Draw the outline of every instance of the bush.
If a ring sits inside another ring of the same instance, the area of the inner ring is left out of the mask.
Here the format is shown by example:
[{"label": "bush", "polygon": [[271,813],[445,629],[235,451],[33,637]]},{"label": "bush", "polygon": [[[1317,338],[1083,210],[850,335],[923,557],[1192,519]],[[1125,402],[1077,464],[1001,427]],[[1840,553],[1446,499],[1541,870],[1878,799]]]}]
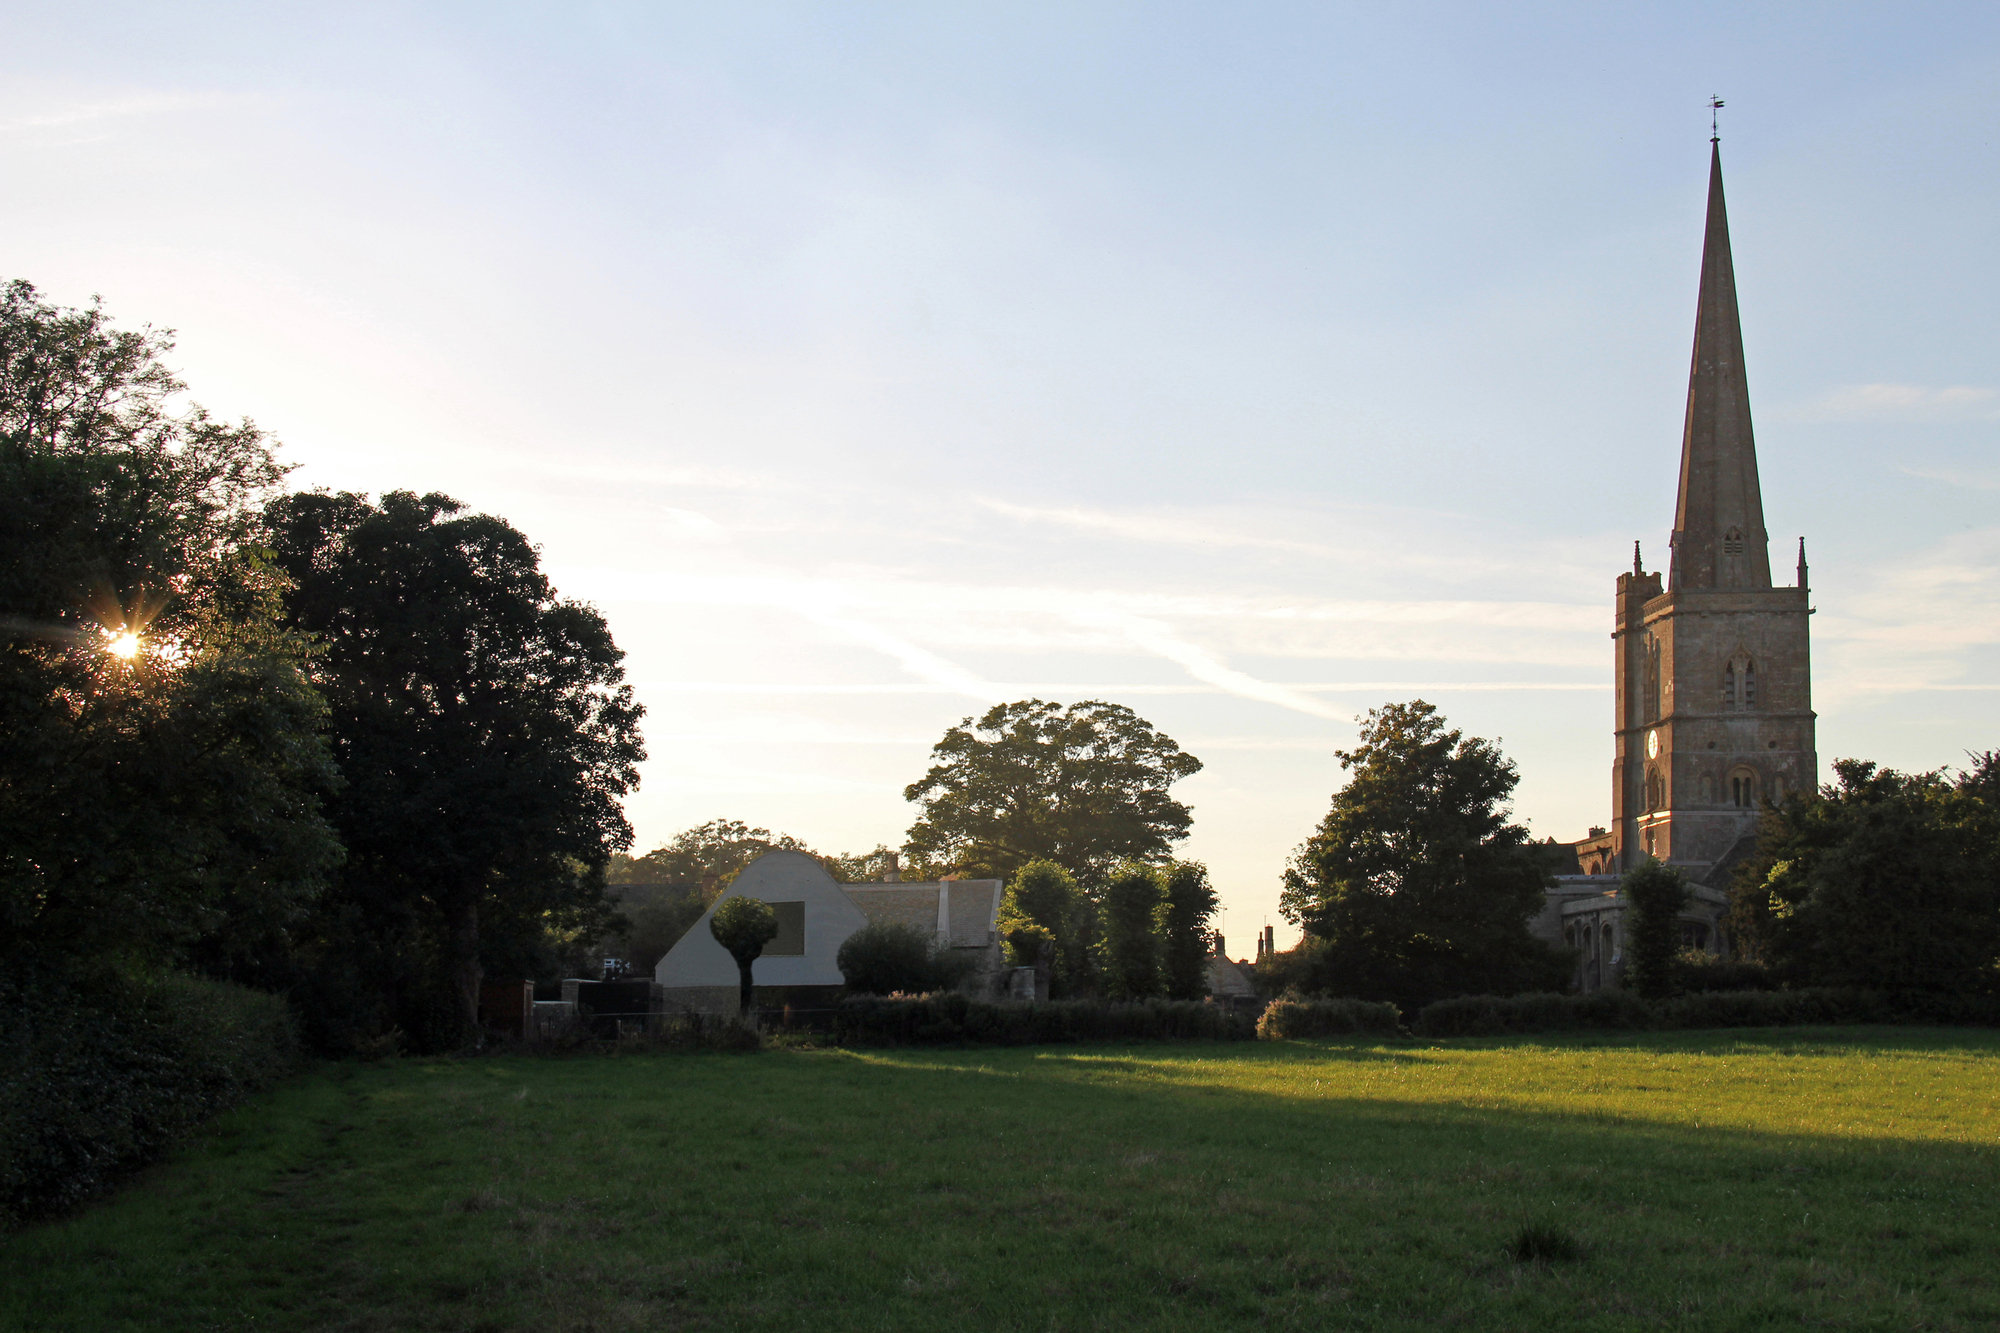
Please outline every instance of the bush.
[{"label": "bush", "polygon": [[1412,1032],[1421,1037],[1477,1036],[1575,1030],[1686,1029],[1822,1025],[1899,1024],[2000,1026],[2000,998],[1918,992],[1890,992],[1848,988],[1813,988],[1787,991],[1702,992],[1651,1003],[1627,991],[1602,991],[1580,997],[1550,994],[1509,997],[1467,997],[1435,1002],[1419,1013]]},{"label": "bush", "polygon": [[144,981],[103,982],[85,992],[56,985],[34,985],[21,978],[0,980],[0,1224],[10,1224],[75,1204],[120,1172],[152,1159],[192,1128],[292,1068],[299,1046],[288,1009],[281,998],[227,984],[181,976],[166,976]]},{"label": "bush", "polygon": [[1672,971],[1674,991],[1681,994],[1705,992],[1775,990],[1780,982],[1763,963],[1744,961],[1724,961],[1702,951],[1682,950],[1674,961]]},{"label": "bush", "polygon": [[933,933],[912,925],[900,923],[871,923],[850,935],[837,952],[836,962],[849,992],[871,995],[919,994],[951,988],[969,971],[970,961],[953,956],[937,944]]},{"label": "bush", "polygon": [[1203,1002],[1151,1000],[1139,1002],[1059,1001],[1044,1003],[1004,1003],[972,1000],[960,994],[948,993],[908,998],[851,997],[842,1001],[835,1016],[835,1039],[846,1045],[925,1045],[948,1044],[1018,1045],[1095,1041],[1162,1040],[1249,1040],[1256,1035],[1249,1017]]},{"label": "bush", "polygon": [[1401,1029],[1401,1014],[1394,1005],[1353,999],[1304,999],[1282,998],[1266,1007],[1256,1026],[1257,1037],[1267,1040],[1320,1037],[1363,1033],[1398,1034]]}]

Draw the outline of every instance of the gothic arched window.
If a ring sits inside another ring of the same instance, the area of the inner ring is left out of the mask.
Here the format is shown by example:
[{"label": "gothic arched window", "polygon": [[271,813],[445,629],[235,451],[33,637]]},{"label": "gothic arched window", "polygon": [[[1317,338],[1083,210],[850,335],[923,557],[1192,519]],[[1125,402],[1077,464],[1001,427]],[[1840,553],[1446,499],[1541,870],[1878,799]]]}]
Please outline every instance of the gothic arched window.
[{"label": "gothic arched window", "polygon": [[1754,709],[1757,701],[1756,688],[1756,674],[1754,661],[1746,661],[1743,670],[1743,708]]},{"label": "gothic arched window", "polygon": [[1755,807],[1759,800],[1759,782],[1755,773],[1744,768],[1731,775],[1730,782],[1731,805],[1746,809]]},{"label": "gothic arched window", "polygon": [[1649,636],[1645,650],[1644,669],[1644,689],[1647,722],[1657,720],[1661,715],[1662,686],[1661,681],[1661,653],[1658,639]]},{"label": "gothic arched window", "polygon": [[1722,690],[1722,705],[1724,709],[1732,709],[1736,706],[1737,688],[1737,680],[1735,664],[1732,660],[1725,668]]}]

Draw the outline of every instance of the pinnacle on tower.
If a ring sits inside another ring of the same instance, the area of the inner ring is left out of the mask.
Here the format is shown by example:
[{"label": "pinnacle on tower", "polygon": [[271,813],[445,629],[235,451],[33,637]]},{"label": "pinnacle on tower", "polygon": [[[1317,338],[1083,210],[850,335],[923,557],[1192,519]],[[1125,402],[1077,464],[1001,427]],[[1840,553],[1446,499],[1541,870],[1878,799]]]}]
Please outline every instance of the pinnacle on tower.
[{"label": "pinnacle on tower", "polygon": [[1763,517],[1718,145],[1712,143],[1707,218],[1674,531],[1670,587],[1763,589],[1771,587],[1767,537]]}]

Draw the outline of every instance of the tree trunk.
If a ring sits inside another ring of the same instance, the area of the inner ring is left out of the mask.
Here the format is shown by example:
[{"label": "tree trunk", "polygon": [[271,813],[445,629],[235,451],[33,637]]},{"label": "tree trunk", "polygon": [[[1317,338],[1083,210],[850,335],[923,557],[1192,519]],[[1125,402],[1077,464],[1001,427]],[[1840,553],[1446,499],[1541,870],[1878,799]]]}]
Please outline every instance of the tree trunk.
[{"label": "tree trunk", "polygon": [[483,976],[480,961],[478,913],[476,899],[468,897],[450,909],[447,919],[449,957],[448,964],[448,979],[459,1001],[463,1025],[475,1043],[480,1043],[479,1002]]},{"label": "tree trunk", "polygon": [[750,1020],[753,1000],[753,986],[752,975],[754,960],[750,963],[739,963],[740,984],[739,999],[739,1018],[746,1023]]}]

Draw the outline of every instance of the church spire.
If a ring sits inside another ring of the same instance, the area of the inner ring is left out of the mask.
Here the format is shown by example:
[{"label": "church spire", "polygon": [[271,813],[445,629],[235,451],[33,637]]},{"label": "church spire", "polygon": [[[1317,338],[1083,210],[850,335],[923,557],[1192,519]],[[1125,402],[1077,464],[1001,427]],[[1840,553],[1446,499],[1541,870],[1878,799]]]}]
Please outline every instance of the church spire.
[{"label": "church spire", "polygon": [[1707,220],[1673,540],[1671,588],[1771,588],[1767,539],[1761,502],[1718,145],[1712,141]]}]

